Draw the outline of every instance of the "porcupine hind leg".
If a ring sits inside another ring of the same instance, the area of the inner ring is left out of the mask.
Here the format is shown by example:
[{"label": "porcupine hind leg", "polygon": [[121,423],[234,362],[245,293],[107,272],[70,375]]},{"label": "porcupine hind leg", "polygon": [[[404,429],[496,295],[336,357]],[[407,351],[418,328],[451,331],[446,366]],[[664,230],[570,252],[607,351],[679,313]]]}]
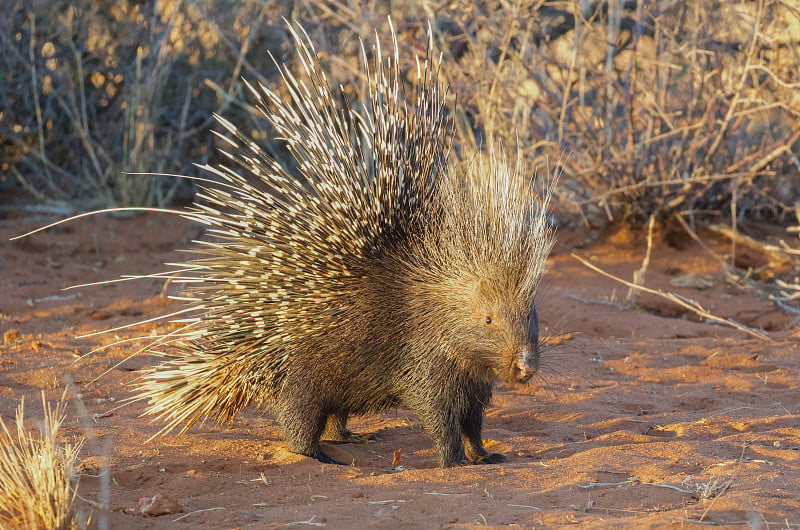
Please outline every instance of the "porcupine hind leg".
[{"label": "porcupine hind leg", "polygon": [[484,448],[481,435],[482,431],[482,423],[485,407],[488,403],[491,397],[491,387],[487,385],[483,388],[480,388],[469,400],[469,405],[462,416],[461,421],[461,432],[465,450],[466,457],[473,462],[480,464],[492,464],[505,462],[507,458],[503,455],[498,453],[490,453]]},{"label": "porcupine hind leg", "polygon": [[327,442],[338,443],[364,443],[375,439],[374,434],[357,434],[347,429],[346,424],[348,416],[348,412],[344,412],[336,414],[329,414],[327,417],[326,425],[322,434],[321,439]]},{"label": "porcupine hind leg", "polygon": [[319,441],[325,425],[327,414],[320,404],[310,401],[293,400],[282,403],[276,410],[277,419],[283,428],[290,451],[314,458],[323,463],[334,464],[343,464],[325,455],[321,448]]}]

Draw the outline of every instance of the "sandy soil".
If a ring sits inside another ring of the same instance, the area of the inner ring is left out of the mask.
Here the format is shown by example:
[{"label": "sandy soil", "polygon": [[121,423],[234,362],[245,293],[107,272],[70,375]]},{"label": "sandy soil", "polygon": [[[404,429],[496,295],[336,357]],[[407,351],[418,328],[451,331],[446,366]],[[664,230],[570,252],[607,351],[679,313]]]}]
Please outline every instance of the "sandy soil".
[{"label": "sandy soil", "polygon": [[[563,230],[538,302],[546,334],[555,337],[544,353],[542,373],[529,388],[499,388],[485,423],[487,446],[508,456],[507,464],[438,470],[432,447],[413,413],[401,408],[385,415],[353,418],[352,429],[375,434],[374,442],[325,446],[325,451],[348,466],[325,465],[288,452],[279,428],[269,416],[250,409],[232,425],[201,424],[184,435],[172,435],[146,442],[159,426],[139,417],[141,402],[116,408],[131,392],[126,386],[153,357],[130,355],[146,342],[136,338],[167,329],[167,324],[152,324],[85,338],[74,337],[151,318],[180,307],[163,297],[164,283],[155,279],[62,290],[71,285],[163,270],[162,263],[182,259],[173,249],[186,246],[198,229],[172,217],[152,215],[123,219],[96,217],[12,243],[7,238],[46,223],[43,219],[0,220],[0,413],[7,423],[22,395],[30,415],[40,414],[39,392],[57,400],[69,380],[72,394],[63,437],[89,437],[81,458],[78,509],[97,523],[106,519],[112,528],[271,528],[286,525],[337,528],[383,527],[458,528],[477,526],[552,527],[584,523],[593,527],[742,526],[769,528],[800,527],[800,331],[784,329],[792,319],[750,290],[726,284],[717,262],[692,240],[672,233],[658,239],[645,283],[696,299],[712,312],[770,332],[773,342],[763,342],[734,329],[706,323],[658,298],[642,296],[636,309],[623,310],[611,302],[623,298],[627,288],[596,275],[568,255],[573,250],[613,273],[629,278],[641,264],[645,246],[641,236],[624,231],[597,236]],[[176,500],[185,511],[154,518],[134,514],[140,499],[160,493]],[[109,479],[109,510],[98,509],[103,475]],[[701,234],[718,252],[727,252],[727,245]],[[392,457],[400,449],[402,471],[392,470]],[[104,344],[110,347],[83,358],[86,353]]]}]

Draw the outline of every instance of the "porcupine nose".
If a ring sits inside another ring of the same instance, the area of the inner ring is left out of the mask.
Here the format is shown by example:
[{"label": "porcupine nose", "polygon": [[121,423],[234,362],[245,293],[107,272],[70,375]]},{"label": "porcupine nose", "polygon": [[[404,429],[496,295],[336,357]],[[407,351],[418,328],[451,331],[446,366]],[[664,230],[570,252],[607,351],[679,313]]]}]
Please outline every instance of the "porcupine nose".
[{"label": "porcupine nose", "polygon": [[529,347],[525,347],[520,352],[513,366],[514,378],[518,381],[523,383],[530,380],[537,370],[538,360],[538,354]]}]

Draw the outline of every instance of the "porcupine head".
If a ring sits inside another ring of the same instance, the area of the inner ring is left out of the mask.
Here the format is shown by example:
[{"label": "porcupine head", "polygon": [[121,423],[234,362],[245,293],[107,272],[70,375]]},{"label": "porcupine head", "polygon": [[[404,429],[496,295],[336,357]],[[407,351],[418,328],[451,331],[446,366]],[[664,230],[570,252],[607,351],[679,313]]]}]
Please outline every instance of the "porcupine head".
[{"label": "porcupine head", "polygon": [[464,369],[486,382],[527,383],[539,367],[539,323],[534,299],[545,262],[553,243],[552,231],[547,224],[549,192],[537,197],[520,164],[514,169],[507,162],[501,148],[495,145],[493,150],[466,164],[460,177],[445,179],[442,191],[443,216],[436,230],[427,233],[421,254],[428,271],[437,278],[420,284],[428,286],[428,292],[420,298],[438,301],[442,319],[440,331],[453,356]]},{"label": "porcupine head", "polygon": [[185,265],[197,278],[185,295],[195,313],[180,331],[159,341],[172,348],[167,360],[143,376],[137,398],[150,400],[147,412],[167,421],[162,433],[180,425],[185,429],[207,416],[229,421],[250,402],[261,403],[273,411],[293,451],[330,462],[318,445],[327,425],[345,439],[347,415],[382,411],[402,403],[417,413],[444,467],[467,461],[493,462],[500,458],[485,451],[480,436],[484,410],[496,381],[527,382],[538,366],[538,319],[533,299],[553,238],[546,221],[550,191],[538,196],[519,167],[511,168],[498,148],[461,169],[448,166],[443,98],[429,66],[422,71],[414,107],[402,105],[397,52],[384,63],[378,48],[367,114],[359,114],[335,99],[309,41],[293,31],[299,54],[312,85],[305,85],[283,69],[284,80],[292,95],[289,102],[265,87],[250,88],[297,163],[299,173],[294,176],[223,118],[231,160],[261,181],[255,187],[237,171],[224,166],[205,168],[221,180],[222,185],[202,187],[199,197],[204,201],[184,216],[207,225],[216,238],[196,250],[202,257]]}]

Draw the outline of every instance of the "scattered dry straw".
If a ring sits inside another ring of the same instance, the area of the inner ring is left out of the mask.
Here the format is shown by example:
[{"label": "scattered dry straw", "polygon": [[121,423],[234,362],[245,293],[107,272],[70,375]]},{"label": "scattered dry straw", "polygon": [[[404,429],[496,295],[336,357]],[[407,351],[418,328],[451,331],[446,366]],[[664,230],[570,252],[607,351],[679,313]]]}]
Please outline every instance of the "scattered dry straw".
[{"label": "scattered dry straw", "polygon": [[43,420],[39,431],[26,430],[24,426],[24,400],[20,402],[15,415],[16,432],[12,433],[0,417],[3,438],[0,442],[0,529],[63,529],[76,527],[73,506],[77,490],[72,484],[75,474],[74,463],[84,441],[58,444],[58,431],[64,418],[64,399],[54,408],[45,400],[43,391]]},{"label": "scattered dry straw", "polygon": [[767,341],[773,340],[764,333],[760,331],[741,324],[731,319],[726,319],[712,314],[707,311],[697,302],[679,295],[649,288],[630,282],[609,273],[592,264],[574,253],[570,253],[572,257],[577,260],[590,269],[604,276],[628,286],[629,288],[638,290],[661,297],[695,313],[706,319],[733,327],[760,339]]}]

